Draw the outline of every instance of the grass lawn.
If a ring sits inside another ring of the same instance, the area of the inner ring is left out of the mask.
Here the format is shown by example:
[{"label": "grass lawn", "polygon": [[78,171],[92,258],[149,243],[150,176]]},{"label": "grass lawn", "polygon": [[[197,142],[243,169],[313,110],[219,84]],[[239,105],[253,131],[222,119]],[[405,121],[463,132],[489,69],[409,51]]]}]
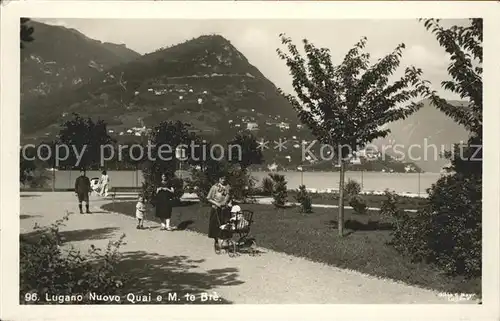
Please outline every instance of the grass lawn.
[{"label": "grass lawn", "polygon": [[[378,277],[388,278],[423,287],[439,290],[444,292],[481,293],[481,279],[468,280],[447,277],[431,266],[423,263],[413,263],[398,253],[387,243],[390,239],[391,226],[372,211],[365,215],[358,215],[349,210],[345,211],[346,228],[347,236],[340,238],[337,232],[337,209],[314,208],[314,213],[306,214],[299,213],[298,208],[276,209],[269,205],[245,204],[242,208],[254,211],[254,223],[251,234],[256,238],[258,246],[343,268],[351,269]],[[196,203],[191,205],[175,207],[172,218],[173,224],[185,227],[190,230],[206,234],[208,227],[209,208]],[[107,204],[102,208],[109,211],[114,211],[131,216],[135,216],[135,202],[128,202],[124,201],[113,204]]]},{"label": "grass lawn", "polygon": [[[398,203],[400,207],[406,209],[417,210],[423,207],[427,204],[427,198],[415,198],[404,196],[399,196],[399,201]],[[338,205],[339,197],[337,193],[310,193],[312,200],[313,204],[319,204]],[[383,195],[369,195],[359,194],[365,200],[368,207],[376,208],[380,208],[382,203],[387,198]],[[288,191],[288,199],[292,202],[296,202],[295,196],[297,195],[297,191]],[[346,197],[345,205],[348,206],[348,201]]]}]

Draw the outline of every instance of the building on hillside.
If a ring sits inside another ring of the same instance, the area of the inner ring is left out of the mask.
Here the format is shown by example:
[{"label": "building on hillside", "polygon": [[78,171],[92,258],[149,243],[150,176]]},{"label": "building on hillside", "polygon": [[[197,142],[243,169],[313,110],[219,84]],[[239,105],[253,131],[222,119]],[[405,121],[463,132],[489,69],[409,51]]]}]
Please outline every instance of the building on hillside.
[{"label": "building on hillside", "polygon": [[281,130],[288,130],[290,127],[288,123],[282,122],[277,125]]},{"label": "building on hillside", "polygon": [[352,157],[350,160],[350,164],[358,165],[361,164],[361,158],[356,156]]},{"label": "building on hillside", "polygon": [[373,161],[378,159],[381,157],[381,153],[379,151],[370,149],[364,149],[356,152],[356,153],[358,157],[362,157],[368,161]]},{"label": "building on hillside", "polygon": [[416,172],[416,168],[411,164],[406,164],[408,165],[405,165],[404,169],[406,173],[411,173]]},{"label": "building on hillside", "polygon": [[259,129],[259,127],[257,123],[255,122],[251,122],[247,123],[247,130],[255,131]]},{"label": "building on hillside", "polygon": [[127,130],[127,133],[132,134],[134,134],[136,136],[142,136],[142,135],[147,133],[148,132],[148,128],[147,130],[146,126],[142,126],[144,127],[134,127]]}]

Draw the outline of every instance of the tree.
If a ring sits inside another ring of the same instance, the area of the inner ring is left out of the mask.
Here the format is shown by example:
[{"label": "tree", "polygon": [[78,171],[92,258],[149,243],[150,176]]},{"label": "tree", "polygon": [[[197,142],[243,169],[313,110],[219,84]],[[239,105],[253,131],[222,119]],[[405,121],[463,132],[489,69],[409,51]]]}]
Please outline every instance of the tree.
[{"label": "tree", "polygon": [[448,70],[451,80],[442,82],[442,87],[458,94],[469,103],[468,106],[458,107],[449,104],[434,91],[429,90],[428,95],[434,105],[470,131],[470,137],[466,145],[456,147],[454,153],[449,152],[445,155],[452,163],[453,174],[442,176],[429,190],[428,205],[414,217],[405,219],[395,232],[393,243],[399,251],[410,256],[415,260],[423,260],[434,263],[450,274],[457,274],[469,277],[477,277],[481,276],[482,253],[482,129],[482,19],[471,19],[470,25],[445,28],[439,24],[439,20],[424,20],[424,26],[434,34],[440,44],[450,56],[451,61]]},{"label": "tree", "polygon": [[[28,182],[28,181],[32,176],[32,174],[36,167],[34,161],[31,161],[24,158],[23,157],[22,153],[20,153],[20,183],[24,184]],[[20,45],[21,49],[24,49],[23,42],[29,42],[34,40],[31,36],[34,31],[33,27],[29,27],[25,24],[30,20],[26,18],[21,18]]]},{"label": "tree", "polygon": [[36,169],[36,165],[34,160],[30,160],[36,155],[32,155],[35,153],[28,153],[28,151],[25,159],[24,156],[22,152],[20,152],[20,183],[24,185],[28,183],[33,177],[33,173]]},{"label": "tree", "polygon": [[20,46],[22,50],[24,47],[24,43],[27,42],[32,42],[34,39],[32,35],[34,33],[34,29],[32,26],[28,26],[27,23],[31,20],[28,18],[21,18],[20,20],[21,24],[20,29]]},{"label": "tree", "polygon": [[108,135],[106,122],[99,120],[95,122],[90,118],[84,118],[74,112],[73,119],[67,121],[62,124],[59,134],[58,144],[69,147],[69,157],[61,164],[65,167],[74,168],[76,167],[86,169],[99,166],[104,158],[108,158],[112,155],[106,154],[111,150],[108,148],[102,148],[102,146],[114,143],[114,140]]},{"label": "tree", "polygon": [[375,139],[385,137],[391,131],[381,128],[384,124],[406,118],[420,108],[422,104],[411,102],[425,92],[426,83],[420,79],[422,71],[414,67],[407,67],[403,77],[390,84],[389,79],[400,65],[400,61],[405,44],[400,44],[392,52],[371,65],[369,54],[363,52],[367,39],[363,38],[350,50],[339,65],[333,65],[328,48],[317,48],[306,39],[302,40],[306,55],[304,58],[290,38],[281,33],[281,43],[287,47],[288,54],[277,48],[278,56],[285,61],[293,78],[293,87],[296,95],[286,94],[280,89],[280,93],[287,99],[296,111],[301,121],[309,127],[320,143],[338,147],[336,151],[340,166],[339,201],[339,234],[343,236],[344,218],[344,179],[347,160],[356,151]]},{"label": "tree", "polygon": [[427,94],[434,106],[463,126],[471,133],[470,138],[465,146],[457,146],[453,152],[446,153],[445,157],[451,160],[453,170],[467,175],[482,176],[482,132],[483,128],[482,101],[483,86],[482,81],[482,54],[483,28],[482,19],[471,19],[470,26],[453,26],[449,28],[442,27],[437,19],[424,19],[424,27],[435,35],[439,43],[450,56],[451,62],[447,70],[452,79],[441,83],[442,87],[457,94],[464,100],[468,101],[468,106],[456,106],[449,103],[438,95],[436,91],[427,90]]},{"label": "tree", "polygon": [[195,138],[189,131],[189,124],[183,123],[179,121],[175,122],[171,121],[163,121],[153,128],[148,135],[148,142],[146,159],[143,164],[143,174],[144,180],[143,187],[144,195],[149,199],[153,198],[155,186],[160,183],[162,174],[166,174],[169,179],[173,179],[178,165],[178,160],[175,155],[177,146],[185,145],[186,151],[190,151],[188,147]]},{"label": "tree", "polygon": [[213,145],[209,142],[202,140],[198,137],[196,140],[198,147],[190,151],[189,163],[193,166],[191,170],[191,178],[188,183],[194,188],[196,187],[196,192],[199,198],[204,201],[211,186],[217,182],[220,176],[226,176],[231,186],[231,198],[244,202],[248,200],[255,185],[255,180],[250,175],[247,170],[250,165],[262,163],[263,159],[262,155],[254,136],[250,133],[238,133],[234,138],[227,143],[225,155],[213,155],[212,149]]},{"label": "tree", "polygon": [[[239,134],[238,132],[232,141],[228,142],[228,157],[232,158],[228,160],[232,163],[238,163],[244,172],[250,165],[257,164],[262,164],[263,160],[263,156],[262,151],[258,148],[258,144],[255,137],[252,133],[246,132],[240,132]],[[235,149],[231,146],[238,146],[241,150],[241,155],[234,155],[233,153]]]}]

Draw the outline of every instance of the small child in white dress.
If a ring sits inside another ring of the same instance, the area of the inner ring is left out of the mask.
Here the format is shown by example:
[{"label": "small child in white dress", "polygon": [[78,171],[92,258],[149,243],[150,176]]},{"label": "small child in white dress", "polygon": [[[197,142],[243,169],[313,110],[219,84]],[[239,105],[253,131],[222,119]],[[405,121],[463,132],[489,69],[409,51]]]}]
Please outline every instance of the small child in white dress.
[{"label": "small child in white dress", "polygon": [[229,230],[233,231],[237,229],[242,229],[249,225],[247,221],[246,221],[244,217],[240,206],[239,205],[235,205],[231,207],[231,217],[229,220],[229,222],[220,226],[220,229],[225,230]]},{"label": "small child in white dress", "polygon": [[145,201],[144,197],[140,196],[138,201],[136,205],[136,217],[138,220],[138,224],[136,228],[138,229],[142,229],[144,228],[143,223],[145,218],[147,214],[148,208],[149,208]]}]

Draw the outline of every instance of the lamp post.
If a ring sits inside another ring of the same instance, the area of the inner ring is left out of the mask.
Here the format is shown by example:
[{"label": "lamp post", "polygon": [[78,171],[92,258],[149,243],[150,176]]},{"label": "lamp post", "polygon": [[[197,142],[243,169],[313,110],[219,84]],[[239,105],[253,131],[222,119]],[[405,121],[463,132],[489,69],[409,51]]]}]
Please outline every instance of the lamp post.
[{"label": "lamp post", "polygon": [[301,185],[305,185],[303,183],[303,166],[298,166],[297,169],[298,170],[301,172]]},{"label": "lamp post", "polygon": [[183,179],[182,178],[182,163],[185,159],[186,161],[186,153],[185,149],[179,146],[176,149],[176,157],[179,161],[179,178]]},{"label": "lamp post", "polygon": [[420,195],[421,184],[420,177],[421,174],[419,169],[418,172],[418,195],[420,198],[421,193]]}]

